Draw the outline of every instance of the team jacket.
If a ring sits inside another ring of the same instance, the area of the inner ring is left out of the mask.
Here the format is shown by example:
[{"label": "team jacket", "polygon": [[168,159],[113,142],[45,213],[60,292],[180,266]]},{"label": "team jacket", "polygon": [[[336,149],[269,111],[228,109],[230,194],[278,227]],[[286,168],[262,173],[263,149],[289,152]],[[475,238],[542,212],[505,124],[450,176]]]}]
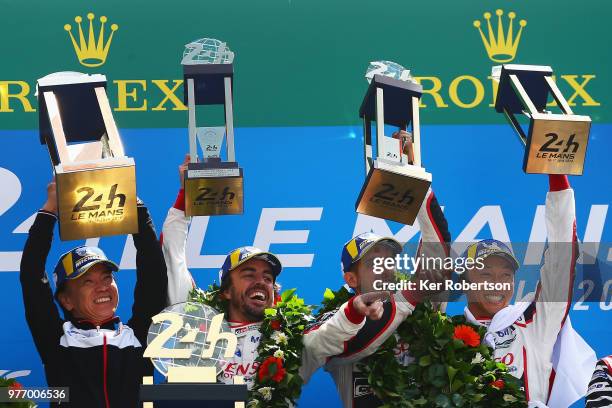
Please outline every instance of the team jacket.
[{"label": "team jacket", "polygon": [[[175,206],[169,209],[162,231],[163,238],[162,244],[168,272],[168,304],[173,304],[187,301],[189,292],[196,287],[193,279],[187,267],[185,250],[190,218],[185,216],[184,211],[183,191],[181,190]],[[307,378],[320,366],[319,362],[330,356],[327,344],[341,344],[354,336],[365,323],[365,318],[357,313],[352,306],[352,302],[347,302],[339,312],[325,323],[316,339],[306,343],[302,358],[303,362],[300,372],[302,376]],[[230,327],[238,339],[235,355],[226,362],[218,378],[220,382],[232,384],[236,375],[242,376],[249,389],[252,387],[254,378],[257,372],[258,365],[255,361],[258,355],[257,350],[261,334],[259,330],[260,323],[230,322]]]},{"label": "team jacket", "polygon": [[585,408],[597,408],[612,407],[612,355],[604,358],[598,361],[589,386],[586,398],[586,403]]},{"label": "team jacket", "polygon": [[[314,367],[323,366],[332,376],[345,408],[370,408],[379,407],[382,403],[373,393],[369,387],[367,378],[357,369],[357,362],[372,354],[387,340],[389,336],[394,335],[397,328],[413,311],[416,304],[410,297],[409,292],[398,292],[393,295],[390,302],[385,302],[383,317],[376,321],[368,320],[356,336],[347,341],[323,344],[318,338],[325,328],[325,323],[332,319],[337,317],[338,312],[330,312],[321,317],[319,322],[310,329],[305,336],[305,345],[317,344],[316,348],[321,347],[325,348],[325,353],[319,353],[326,358],[310,364]],[[417,217],[421,232],[421,241],[416,255],[422,255],[431,257],[438,256],[443,258],[448,255],[448,243],[450,239],[448,225],[433,193],[429,191]],[[407,365],[414,360],[409,354],[409,345],[400,341],[395,350],[396,357],[400,363]]]},{"label": "team jacket", "polygon": [[139,233],[132,235],[136,249],[137,278],[132,309],[132,317],[125,326],[115,317],[97,327],[86,321],[65,321],[60,317],[45,270],[45,264],[51,245],[56,217],[51,213],[39,211],[29,233],[22,256],[20,272],[26,319],[44,366],[47,382],[50,387],[69,387],[69,403],[60,406],[89,407],[120,407],[133,408],[139,406],[139,389],[143,375],[152,375],[152,364],[142,357],[151,317],[161,311],[165,305],[167,286],[166,268],[150,215],[144,206],[138,206]]},{"label": "team jacket", "polygon": [[[506,328],[486,334],[492,336],[495,347],[494,358],[507,365],[510,373],[523,381],[527,399],[531,406],[543,406],[547,403],[554,376],[552,365],[553,348],[566,319],[571,303],[576,255],[576,244],[574,191],[568,187],[564,190],[548,192],[546,200],[545,217],[549,243],[545,253],[540,277],[534,301],[528,305],[513,324],[509,322]],[[466,318],[473,323],[488,326],[492,321],[473,316],[466,307]],[[496,314],[492,320],[495,324]]]}]

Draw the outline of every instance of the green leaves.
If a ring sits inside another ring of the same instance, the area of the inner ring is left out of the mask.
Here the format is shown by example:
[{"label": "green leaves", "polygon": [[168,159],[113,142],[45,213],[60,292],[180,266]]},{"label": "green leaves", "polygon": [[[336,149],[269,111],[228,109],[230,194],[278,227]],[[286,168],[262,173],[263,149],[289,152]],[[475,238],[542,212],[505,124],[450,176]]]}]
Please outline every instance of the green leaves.
[{"label": "green leaves", "polygon": [[[278,351],[282,352],[283,367],[286,372],[283,378],[277,383],[271,377],[280,372],[280,367],[275,364],[269,364],[269,375],[261,383],[256,372],[254,376],[254,385],[249,394],[249,407],[284,408],[295,404],[301,393],[303,381],[298,372],[301,365],[301,358],[303,347],[303,330],[312,319],[311,312],[311,307],[305,305],[304,300],[296,296],[296,288],[282,292],[279,302],[264,311],[264,319],[260,328],[261,336],[258,348],[258,356],[256,360],[261,368],[263,362]],[[227,301],[221,298],[219,286],[212,284],[207,291],[196,289],[190,293],[190,301],[205,304],[214,308],[221,312],[225,312],[227,307]],[[265,387],[270,387],[272,398],[268,401],[260,391]],[[286,336],[287,341],[282,343],[276,341],[271,337],[275,333]]]},{"label": "green leaves", "polygon": [[[494,406],[513,407],[526,407],[525,395],[520,389],[520,381],[508,374],[506,366],[493,360],[492,352],[486,345],[468,346],[462,341],[454,338],[455,327],[459,325],[469,326],[482,338],[485,333],[485,328],[469,324],[463,316],[448,317],[432,309],[430,303],[418,304],[413,313],[397,329],[396,336],[392,336],[372,355],[359,363],[359,368],[367,374],[370,385],[375,393],[387,408],[448,407],[462,407],[485,408]],[[406,366],[401,365],[395,357],[394,349],[398,343],[407,344],[414,362]],[[499,378],[505,382],[505,387],[500,391],[489,384]]]},{"label": "green leaves", "polygon": [[421,367],[425,367],[431,364],[431,356],[427,355],[423,355],[419,360],[419,364]]},{"label": "green leaves", "polygon": [[293,297],[297,289],[295,288],[284,291],[281,295],[281,300],[284,302],[286,302]]}]

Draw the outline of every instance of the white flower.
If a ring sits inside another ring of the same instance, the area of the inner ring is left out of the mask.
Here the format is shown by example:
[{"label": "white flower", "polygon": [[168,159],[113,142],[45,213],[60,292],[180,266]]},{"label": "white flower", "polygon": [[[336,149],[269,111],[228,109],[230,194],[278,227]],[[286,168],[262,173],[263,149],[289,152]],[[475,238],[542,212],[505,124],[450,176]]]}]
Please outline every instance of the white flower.
[{"label": "white flower", "polygon": [[476,364],[480,363],[484,361],[484,359],[480,353],[477,353],[474,357],[471,362],[471,364]]},{"label": "white flower", "polygon": [[261,387],[258,391],[266,401],[270,401],[272,397],[272,394],[273,388],[269,387]]},{"label": "white flower", "polygon": [[284,352],[282,350],[278,350],[274,352],[273,356],[277,358],[283,359],[284,361]]},{"label": "white flower", "polygon": [[517,398],[509,394],[504,394],[503,399],[504,401],[509,402],[516,402],[517,400]]},{"label": "white flower", "polygon": [[272,340],[277,344],[284,344],[284,345],[288,344],[288,338],[286,334],[282,332],[276,331],[275,331],[271,337]]}]

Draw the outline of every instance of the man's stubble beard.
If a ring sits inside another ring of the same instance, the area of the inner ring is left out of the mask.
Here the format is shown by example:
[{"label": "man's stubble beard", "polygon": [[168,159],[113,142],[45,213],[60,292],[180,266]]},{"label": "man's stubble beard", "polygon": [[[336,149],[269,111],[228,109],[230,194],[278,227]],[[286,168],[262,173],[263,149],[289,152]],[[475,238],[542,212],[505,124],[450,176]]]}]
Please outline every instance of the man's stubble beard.
[{"label": "man's stubble beard", "polygon": [[240,310],[245,317],[254,322],[263,320],[265,315],[264,312],[265,309],[259,310],[249,306],[246,300],[246,292],[242,294],[238,293],[233,286],[230,287],[231,295],[231,299],[230,303],[232,308],[236,310]]}]

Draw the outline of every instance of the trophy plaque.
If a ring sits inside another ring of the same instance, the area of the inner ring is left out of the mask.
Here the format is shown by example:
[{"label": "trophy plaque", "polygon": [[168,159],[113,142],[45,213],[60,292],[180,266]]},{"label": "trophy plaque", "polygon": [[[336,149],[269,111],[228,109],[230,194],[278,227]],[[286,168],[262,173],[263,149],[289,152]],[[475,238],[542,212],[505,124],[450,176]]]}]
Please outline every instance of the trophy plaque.
[{"label": "trophy plaque", "polygon": [[47,145],[54,170],[57,190],[59,228],[61,240],[72,240],[138,232],[134,159],[125,156],[123,147],[105,90],[107,81],[104,75],[90,75],[73,72],[57,72],[37,80],[39,111],[39,129],[41,143]]},{"label": "trophy plaque", "polygon": [[[419,100],[422,94],[422,86],[412,81],[398,78],[406,78],[406,74],[402,72],[397,75],[371,74],[371,80],[359,111],[360,116],[363,120],[364,132],[364,153],[366,178],[356,203],[356,212],[395,221],[408,225],[413,224],[431,183],[431,174],[427,173],[421,166],[419,111]],[[392,125],[404,130],[411,126],[413,141],[409,155],[404,154],[403,144],[401,140],[385,136],[385,124]],[[373,156],[373,151],[371,130],[372,120],[376,121],[376,156]]]},{"label": "trophy plaque", "polygon": [[[504,114],[525,146],[523,169],[525,173],[582,175],[591,124],[590,116],[575,115],[552,78],[552,68],[548,66],[520,65],[510,64],[501,66],[495,107],[496,111]],[[558,114],[546,110],[550,94],[559,107],[562,113]],[[525,133],[515,114],[522,114],[529,119],[528,133]]]},{"label": "trophy plaque", "polygon": [[[184,77],[184,96],[188,109],[188,120],[190,161],[185,176],[185,212],[187,216],[231,215],[243,213],[243,170],[238,165],[235,158],[233,118],[233,60],[234,56],[225,43],[214,39],[205,38],[187,44],[182,61]],[[196,127],[196,105],[224,105],[225,126],[209,127]],[[226,134],[226,162],[221,159],[221,145]],[[203,153],[201,159],[198,153],[198,141]]]}]

